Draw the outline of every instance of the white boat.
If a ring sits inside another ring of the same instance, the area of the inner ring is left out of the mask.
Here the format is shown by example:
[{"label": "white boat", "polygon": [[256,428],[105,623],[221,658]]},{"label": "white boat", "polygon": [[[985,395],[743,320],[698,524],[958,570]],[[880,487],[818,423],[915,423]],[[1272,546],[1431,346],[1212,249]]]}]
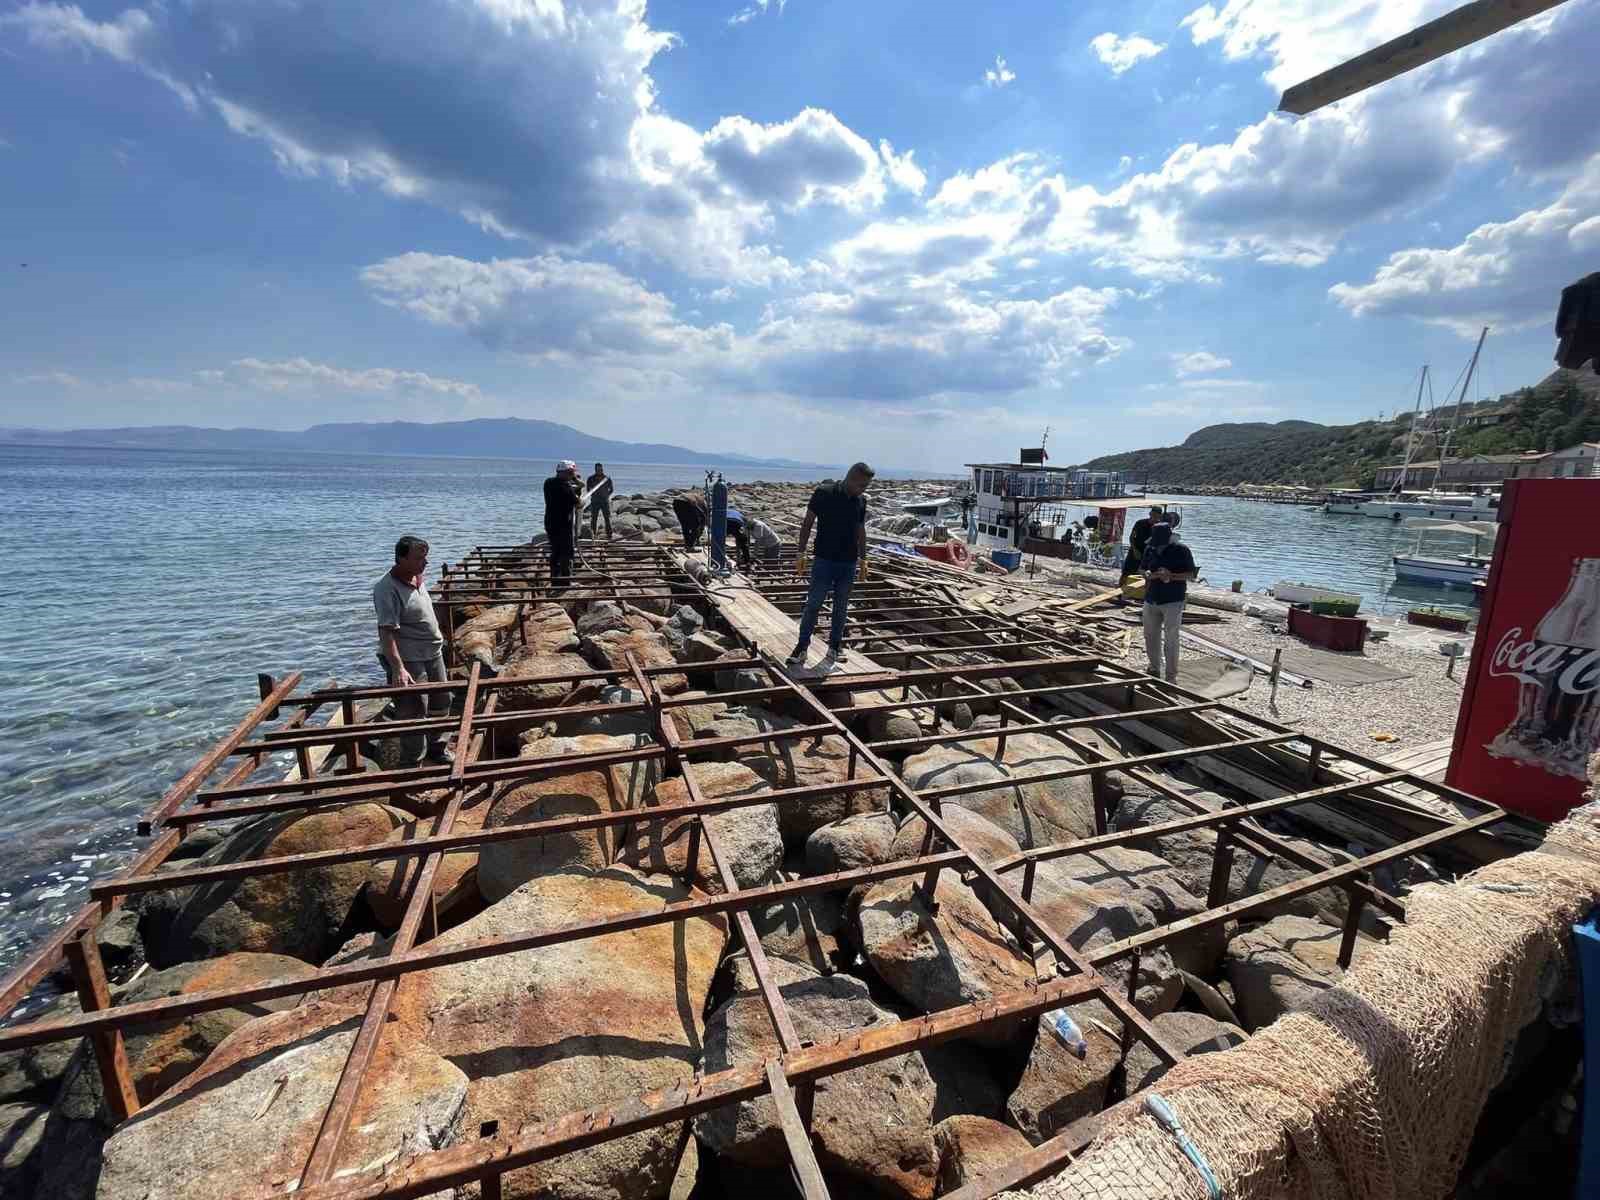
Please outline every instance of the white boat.
[{"label": "white boat", "polygon": [[1350,593],[1303,583],[1280,580],[1271,588],[1271,594],[1281,602],[1289,604],[1300,604],[1321,602],[1355,604],[1359,606],[1362,598],[1360,594]]},{"label": "white boat", "polygon": [[1386,519],[1421,518],[1474,521],[1493,521],[1496,517],[1500,499],[1499,493],[1480,494],[1428,492],[1401,492],[1389,497],[1368,500],[1360,504],[1358,510],[1363,515]]},{"label": "white boat", "polygon": [[1370,492],[1331,492],[1322,507],[1323,511],[1330,514],[1355,515],[1363,515],[1362,505],[1380,498],[1378,494]]},{"label": "white boat", "polygon": [[[1491,539],[1491,550],[1499,526],[1487,521],[1456,521],[1417,519],[1407,523],[1419,530],[1416,544],[1410,555],[1394,555],[1392,559],[1397,579],[1453,586],[1471,587],[1486,579],[1493,555],[1480,554],[1484,538]],[[1422,554],[1422,543],[1428,533],[1450,533],[1471,535],[1475,538],[1474,553],[1449,556],[1431,556]]]}]

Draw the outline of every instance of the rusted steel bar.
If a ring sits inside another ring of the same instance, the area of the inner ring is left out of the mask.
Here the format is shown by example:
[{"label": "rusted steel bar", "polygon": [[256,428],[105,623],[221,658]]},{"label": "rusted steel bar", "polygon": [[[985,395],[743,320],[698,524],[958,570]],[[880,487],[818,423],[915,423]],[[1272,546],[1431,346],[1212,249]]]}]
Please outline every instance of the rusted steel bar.
[{"label": "rusted steel bar", "polygon": [[1081,672],[1109,665],[1101,656],[1079,656],[1057,658],[1037,658],[1000,662],[922,668],[900,671],[888,670],[875,674],[836,676],[805,680],[806,689],[816,694],[838,691],[873,691],[934,682],[959,675],[974,679],[981,679],[1072,671]]},{"label": "rusted steel bar", "polygon": [[[758,1098],[768,1087],[765,1064],[744,1064],[624,1101],[607,1109],[576,1112],[536,1126],[424,1154],[297,1192],[297,1200],[415,1200],[607,1141],[694,1117],[725,1105]],[[987,1000],[912,1019],[854,1031],[836,1041],[802,1049],[785,1061],[785,1075],[796,1086],[958,1038],[999,1023],[1019,1021],[1094,995],[1087,979],[1056,980]],[[264,1187],[255,1194],[263,1200],[272,1193]]]},{"label": "rusted steel bar", "polygon": [[303,677],[302,672],[292,672],[276,685],[238,725],[209,751],[174,784],[157,804],[139,822],[138,829],[141,836],[148,836],[165,818],[188,800],[206,779],[262,721],[266,720],[295,689]]},{"label": "rusted steel bar", "polygon": [[803,1200],[829,1200],[829,1194],[806,1127],[797,1107],[782,1066],[776,1059],[765,1062],[766,1079],[787,1148],[796,1183]]},{"label": "rusted steel bar", "polygon": [[[1183,1056],[1172,1049],[1145,1017],[1099,974],[1085,957],[1052,927],[1035,909],[1006,888],[1003,881],[979,855],[964,851],[968,870],[975,874],[994,895],[1003,899],[1021,921],[1035,932],[1059,961],[1072,971],[1086,974],[1096,981],[1096,996],[1126,1024],[1132,1024],[1138,1037],[1164,1062],[1171,1066]],[[889,770],[882,760],[811,693],[791,682],[795,697],[803,704],[834,724],[840,736],[857,747],[863,760],[883,776],[904,804],[950,845],[962,849],[962,843],[943,822],[936,809],[936,801],[930,801]]]},{"label": "rusted steel bar", "polygon": [[1187,933],[1224,923],[1273,905],[1339,883],[1354,870],[1367,869],[1421,852],[1459,837],[1481,830],[1508,818],[1505,812],[1495,809],[1488,812],[1355,860],[1351,863],[1313,874],[1269,890],[1119,941],[1090,953],[1090,959],[1097,965],[1104,965]]},{"label": "rusted steel bar", "polygon": [[[294,703],[309,704],[348,699],[382,699],[414,693],[447,692],[465,692],[466,680],[447,680],[420,684],[341,688],[325,688],[296,699]],[[629,673],[624,669],[605,668],[574,672],[519,676],[504,676],[480,681],[480,691],[487,693],[509,688],[551,684],[597,681],[618,682]],[[649,676],[707,673],[727,669],[763,666],[763,660],[756,657],[705,662],[642,667],[643,674]],[[527,713],[535,710],[518,710]]]},{"label": "rusted steel bar", "polygon": [[1053,731],[1059,729],[1090,728],[1139,719],[1151,715],[1168,715],[1209,710],[1220,706],[1219,700],[1139,711],[1135,713],[1122,713],[1031,722],[1003,727],[1003,731],[976,728],[949,733],[908,738],[873,741],[867,744],[878,750],[894,750],[990,739],[1001,736]]},{"label": "rusted steel bar", "polygon": [[61,1040],[105,1029],[147,1024],[246,1003],[369,981],[592,937],[598,937],[671,922],[782,903],[793,898],[854,887],[923,872],[933,865],[963,867],[970,861],[966,852],[952,851],[921,859],[905,860],[750,888],[737,893],[671,903],[655,910],[419,950],[378,960],[359,961],[321,969],[315,977],[183,995],[122,1005],[101,1014],[86,1014],[0,1029],[0,1050]]},{"label": "rusted steel bar", "polygon": [[[998,700],[1019,700],[1066,693],[1100,690],[1124,686],[1130,682],[1121,678],[1092,682],[1060,685],[1000,692],[980,691],[976,694],[953,694],[916,700],[879,702],[856,705],[848,711],[853,716],[864,714],[927,708],[945,708],[977,699]],[[1131,682],[1154,682],[1153,677],[1139,677]]]},{"label": "rusted steel bar", "polygon": [[[120,1029],[97,1030],[90,1038],[107,1105],[119,1123],[138,1112],[140,1105]],[[63,948],[71,968],[82,1011],[86,1013],[104,1012],[113,1006],[98,945],[91,929],[69,940]]]},{"label": "rusted steel bar", "polygon": [[1041,772],[1012,776],[1004,780],[952,785],[934,789],[925,789],[919,794],[925,799],[943,799],[981,791],[1080,776],[1111,768],[1187,760],[1191,758],[1211,754],[1220,754],[1235,750],[1300,740],[1300,734],[1290,733],[1259,736],[1231,742],[1213,743],[1137,756],[1101,763],[1083,764]]},{"label": "rusted steel bar", "polygon": [[[735,929],[745,948],[751,969],[756,978],[758,989],[771,1021],[782,1053],[787,1054],[799,1049],[801,1042],[780,992],[773,981],[765,953],[748,911],[739,910],[733,913]],[[724,857],[713,827],[702,819],[697,818],[705,844],[724,892],[731,894],[739,890],[739,885]],[[702,803],[705,799],[693,774],[693,763],[683,763],[684,781],[691,800]],[[696,869],[695,860],[689,860],[686,873],[692,876]]]},{"label": "rusted steel bar", "polygon": [[[396,978],[379,980],[370,991],[363,1019],[337,1083],[301,1177],[302,1186],[324,1182],[331,1176],[338,1162],[338,1154],[367,1073],[374,1058],[399,982]],[[411,883],[401,923],[389,953],[410,951],[415,945],[425,917],[433,913],[432,934],[438,935],[433,893],[435,875],[445,856],[437,852],[427,855]],[[482,664],[473,662],[458,735],[456,764],[459,768],[480,749],[487,735],[481,733],[474,743],[471,731]],[[454,773],[451,799],[435,820],[434,834],[447,836],[468,794],[458,771]],[[492,707],[499,697],[491,695],[487,704]]]},{"label": "rusted steel bar", "polygon": [[[470,831],[273,857],[266,857],[101,881],[90,886],[91,895],[98,897],[168,890],[256,876],[330,866],[348,862],[407,858],[498,843],[601,829],[636,822],[646,810],[626,809],[491,827]],[[866,790],[883,785],[882,780],[856,779],[701,800],[693,803],[653,807],[647,812],[665,819],[730,811],[762,804],[814,799]],[[486,782],[482,777],[466,774],[459,782],[474,786]],[[558,760],[525,760],[531,765],[562,761]],[[229,810],[217,810],[217,816],[231,815]]]},{"label": "rusted steel bar", "polygon": [[1004,873],[1030,862],[1045,862],[1076,854],[1089,853],[1110,847],[1135,844],[1195,829],[1236,824],[1256,816],[1378,785],[1401,773],[1319,788],[1271,799],[1175,819],[1123,831],[1034,847],[995,861],[992,865],[997,872]]}]

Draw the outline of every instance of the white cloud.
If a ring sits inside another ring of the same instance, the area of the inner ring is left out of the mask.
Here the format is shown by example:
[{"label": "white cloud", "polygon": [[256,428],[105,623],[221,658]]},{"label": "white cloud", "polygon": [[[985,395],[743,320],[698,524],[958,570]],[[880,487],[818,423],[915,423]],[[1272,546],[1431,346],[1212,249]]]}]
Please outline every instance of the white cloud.
[{"label": "white cloud", "polygon": [[1258,420],[1283,417],[1284,409],[1269,399],[1271,387],[1262,381],[1231,379],[1187,379],[1176,383],[1146,385],[1145,392],[1160,397],[1132,409],[1135,415],[1212,423],[1225,420]]},{"label": "white cloud", "polygon": [[361,276],[376,298],[431,323],[460,329],[492,348],[544,361],[603,364],[656,373],[717,393],[788,396],[832,403],[884,406],[916,401],[941,407],[957,396],[1009,394],[1063,377],[1121,353],[1130,343],[1103,330],[1105,315],[1124,295],[1115,289],[1070,288],[1038,300],[979,300],[944,282],[806,292],[771,302],[748,333],[726,324],[694,325],[665,297],[608,265],[553,257],[483,262],[413,252],[372,265]]},{"label": "white cloud", "polygon": [[1181,377],[1208,373],[1223,370],[1232,366],[1231,360],[1204,350],[1181,354],[1175,354],[1171,356],[1176,374]]},{"label": "white cloud", "polygon": [[222,375],[222,379],[273,392],[334,389],[357,393],[381,394],[394,393],[422,393],[450,396],[469,401],[481,398],[481,391],[475,384],[431,375],[425,372],[382,368],[352,369],[337,367],[299,357],[283,360],[266,360],[249,357],[233,361]]},{"label": "white cloud", "polygon": [[76,388],[85,386],[85,382],[81,377],[63,370],[52,370],[48,371],[17,373],[12,376],[14,383],[25,385],[48,384],[66,388]]},{"label": "white cloud", "polygon": [[727,19],[727,26],[734,27],[745,24],[766,13],[770,10],[775,11],[781,16],[788,0],[755,0],[753,3],[736,12]]},{"label": "white cloud", "polygon": [[197,385],[190,380],[155,377],[132,377],[127,382],[127,387],[135,391],[152,395],[182,395],[194,391]]},{"label": "white cloud", "polygon": [[1016,80],[1017,76],[1008,66],[1004,57],[997,55],[993,67],[985,70],[983,79],[986,85],[992,88],[1004,88]]},{"label": "white cloud", "polygon": [[884,167],[892,183],[903,190],[920,195],[926,186],[927,180],[926,174],[913,161],[914,151],[908,150],[902,155],[896,155],[890,142],[884,138],[879,140],[879,151],[884,163]]},{"label": "white cloud", "polygon": [[1452,248],[1410,248],[1393,254],[1365,284],[1338,283],[1329,294],[1354,316],[1407,316],[1472,337],[1486,324],[1504,330],[1552,321],[1561,288],[1592,269],[1600,250],[1600,161],[1599,157],[1550,204],[1523,213],[1508,221],[1482,224]]},{"label": "white cloud", "polygon": [[[649,66],[676,38],[647,24],[644,0],[410,0],[400,21],[390,0],[316,0],[238,5],[224,0],[192,0],[178,6],[152,1],[105,22],[61,3],[33,3],[0,17],[0,36],[14,28],[33,45],[105,56],[162,80],[235,133],[265,145],[285,172],[349,187],[366,185],[458,213],[489,232],[568,252],[600,242],[640,251],[696,276],[765,283],[792,277],[794,270],[769,244],[776,214],[819,203],[863,208],[882,202],[890,185],[913,189],[920,172],[908,158],[886,162],[870,142],[821,109],[807,108],[789,120],[768,124],[730,115],[702,134],[660,110]],[[777,0],[752,7],[783,11]]]},{"label": "white cloud", "polygon": [[1140,62],[1156,57],[1166,49],[1166,45],[1137,34],[1124,38],[1106,31],[1094,37],[1089,44],[1099,61],[1110,69],[1113,75],[1120,76]]}]

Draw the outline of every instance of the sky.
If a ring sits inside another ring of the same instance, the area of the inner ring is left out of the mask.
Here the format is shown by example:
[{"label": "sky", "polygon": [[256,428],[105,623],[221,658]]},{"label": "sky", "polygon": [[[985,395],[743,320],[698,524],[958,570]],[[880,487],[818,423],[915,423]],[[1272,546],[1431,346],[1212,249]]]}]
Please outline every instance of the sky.
[{"label": "sky", "polygon": [[43,427],[180,424],[298,429],[318,422],[515,416],[560,421],[601,436],[816,461],[948,469],[1047,441],[1053,462],[1172,442],[1216,421],[1303,419],[1342,424],[1410,407],[1420,364],[1430,363],[1440,404],[1484,324],[1492,327],[1472,399],[1536,382],[1551,369],[1559,288],[1600,265],[1600,0],[1578,0],[1381,87],[1299,120],[1273,111],[1282,89],[1453,8],[1458,0],[1012,0],[1004,5],[890,0],[152,0],[140,3],[0,3],[0,425]]}]

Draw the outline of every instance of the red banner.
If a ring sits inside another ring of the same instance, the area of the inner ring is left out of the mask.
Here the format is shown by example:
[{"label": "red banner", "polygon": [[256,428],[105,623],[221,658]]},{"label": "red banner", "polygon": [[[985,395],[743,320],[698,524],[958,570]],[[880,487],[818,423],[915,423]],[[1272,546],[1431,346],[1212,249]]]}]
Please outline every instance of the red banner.
[{"label": "red banner", "polygon": [[1600,748],[1600,521],[1600,480],[1510,480],[1505,486],[1500,511],[1501,528],[1485,591],[1446,782],[1518,813],[1548,821],[1558,819],[1583,800],[1588,758]]}]

